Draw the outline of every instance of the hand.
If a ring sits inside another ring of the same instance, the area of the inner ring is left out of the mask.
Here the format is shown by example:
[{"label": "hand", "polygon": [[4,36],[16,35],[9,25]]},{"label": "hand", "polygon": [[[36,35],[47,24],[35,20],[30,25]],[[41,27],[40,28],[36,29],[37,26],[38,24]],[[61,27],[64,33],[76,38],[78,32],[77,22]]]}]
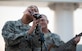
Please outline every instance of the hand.
[{"label": "hand", "polygon": [[29,15],[27,14],[32,15],[30,13],[31,9],[29,8],[28,8],[22,13]]},{"label": "hand", "polygon": [[39,25],[39,21],[40,19],[33,18],[33,25],[31,26],[36,27],[37,25],[38,23]]},{"label": "hand", "polygon": [[32,34],[32,33],[39,22],[39,19],[35,20],[37,19],[33,18],[33,23],[29,31],[28,30],[28,34]]},{"label": "hand", "polygon": [[52,50],[50,49],[56,46],[53,45],[55,44],[50,44],[48,47],[48,51]]},{"label": "hand", "polygon": [[74,40],[76,45],[80,40],[81,36],[76,37]]}]

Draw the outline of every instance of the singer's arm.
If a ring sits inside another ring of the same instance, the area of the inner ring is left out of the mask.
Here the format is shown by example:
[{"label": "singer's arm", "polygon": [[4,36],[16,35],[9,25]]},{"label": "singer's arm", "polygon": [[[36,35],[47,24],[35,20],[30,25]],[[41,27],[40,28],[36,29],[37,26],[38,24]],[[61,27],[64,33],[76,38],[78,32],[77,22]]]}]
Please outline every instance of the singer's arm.
[{"label": "singer's arm", "polygon": [[[10,21],[8,21],[4,26],[2,30],[2,36],[3,36],[5,41],[7,45],[12,46],[17,44],[21,42],[21,40],[25,39],[24,38],[28,39],[30,36],[28,33],[28,31],[20,32],[19,29],[15,29],[17,28],[19,28],[15,26],[14,23],[13,23]],[[19,32],[17,32],[18,30]]]}]

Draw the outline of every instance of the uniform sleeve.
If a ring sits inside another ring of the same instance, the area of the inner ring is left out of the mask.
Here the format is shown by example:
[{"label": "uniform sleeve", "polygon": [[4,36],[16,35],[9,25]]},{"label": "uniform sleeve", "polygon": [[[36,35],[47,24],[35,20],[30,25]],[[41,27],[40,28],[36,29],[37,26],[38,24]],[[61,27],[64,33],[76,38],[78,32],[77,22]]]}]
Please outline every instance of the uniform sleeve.
[{"label": "uniform sleeve", "polygon": [[27,34],[28,32],[27,31],[22,33],[17,34],[16,32],[15,34],[14,24],[13,26],[12,22],[8,21],[8,23],[7,21],[2,30],[2,35],[4,39],[6,44],[12,46],[12,45],[16,45],[16,44],[20,43],[21,40],[25,38],[28,38],[29,35]]},{"label": "uniform sleeve", "polygon": [[61,37],[56,34],[52,34],[52,39],[53,43],[55,46],[59,46],[64,44],[64,40],[63,42],[60,38]]}]

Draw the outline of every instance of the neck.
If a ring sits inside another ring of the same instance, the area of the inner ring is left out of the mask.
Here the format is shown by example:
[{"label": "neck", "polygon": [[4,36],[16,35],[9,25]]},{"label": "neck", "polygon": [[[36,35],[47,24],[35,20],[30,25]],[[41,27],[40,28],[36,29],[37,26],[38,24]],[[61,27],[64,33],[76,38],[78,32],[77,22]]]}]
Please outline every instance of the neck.
[{"label": "neck", "polygon": [[49,30],[46,28],[45,28],[41,30],[43,31],[41,32],[45,33],[49,33]]},{"label": "neck", "polygon": [[22,21],[22,23],[27,24],[31,23],[26,19],[21,19]]},{"label": "neck", "polygon": [[25,16],[23,16],[21,20],[24,24],[28,24],[32,21],[29,19]]}]

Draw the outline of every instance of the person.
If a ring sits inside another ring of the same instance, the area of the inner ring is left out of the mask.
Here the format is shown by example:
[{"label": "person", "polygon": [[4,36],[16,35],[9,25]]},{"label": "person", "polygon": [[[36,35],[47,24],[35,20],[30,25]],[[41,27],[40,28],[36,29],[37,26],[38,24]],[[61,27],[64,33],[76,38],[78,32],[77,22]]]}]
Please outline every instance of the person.
[{"label": "person", "polygon": [[[60,39],[60,36],[55,33],[52,33],[48,28],[48,24],[49,22],[46,15],[42,14],[42,17],[40,19],[39,24],[41,27],[42,31],[44,34],[44,40],[45,40],[43,44],[43,51],[56,51],[54,50],[60,46],[65,44],[65,42]],[[76,37],[78,38],[75,38],[72,44],[76,44],[80,41],[80,37]],[[61,50],[60,49],[60,51],[61,51]]]},{"label": "person", "polygon": [[[39,11],[37,7],[38,6],[32,5],[28,7],[24,12],[24,14],[21,19],[20,19],[16,21],[7,21],[3,27],[2,30],[2,35],[4,39],[5,43],[5,51],[34,51],[32,49],[34,48],[30,46],[33,44],[30,40],[31,40],[33,32],[39,20],[36,20],[33,15],[34,14],[39,14]],[[32,22],[33,20],[33,22],[32,26],[28,25]],[[35,35],[33,38],[36,40],[36,37]],[[38,43],[36,41],[34,42]]]}]

